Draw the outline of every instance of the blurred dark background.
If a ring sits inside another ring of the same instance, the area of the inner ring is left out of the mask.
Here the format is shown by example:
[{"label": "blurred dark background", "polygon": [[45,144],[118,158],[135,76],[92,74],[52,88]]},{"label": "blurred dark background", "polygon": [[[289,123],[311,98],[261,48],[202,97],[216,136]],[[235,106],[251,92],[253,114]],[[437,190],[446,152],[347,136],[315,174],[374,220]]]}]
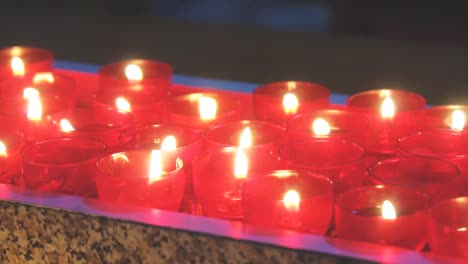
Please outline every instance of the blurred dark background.
[{"label": "blurred dark background", "polygon": [[25,45],[44,47],[53,51],[57,58],[82,62],[102,64],[121,59],[133,57],[151,58],[166,61],[172,64],[178,73],[215,78],[261,83],[287,79],[306,80],[321,83],[329,87],[333,92],[350,94],[362,90],[389,86],[419,92],[425,95],[432,104],[453,103],[468,104],[468,22],[465,11],[457,1],[431,1],[309,0],[164,0],[40,1],[17,0],[0,2],[0,46]]}]

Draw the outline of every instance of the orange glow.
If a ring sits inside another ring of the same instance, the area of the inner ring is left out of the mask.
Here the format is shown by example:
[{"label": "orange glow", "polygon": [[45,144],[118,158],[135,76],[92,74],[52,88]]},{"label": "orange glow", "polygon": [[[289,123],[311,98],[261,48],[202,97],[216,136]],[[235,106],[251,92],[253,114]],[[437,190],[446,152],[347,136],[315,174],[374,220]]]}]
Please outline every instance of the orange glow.
[{"label": "orange glow", "polygon": [[246,155],[243,149],[242,148],[238,148],[236,152],[234,164],[234,176],[237,178],[245,178],[247,177],[248,169],[248,160]]},{"label": "orange glow", "polygon": [[122,97],[117,97],[115,101],[115,104],[118,110],[126,112],[131,112],[131,105],[126,99]]},{"label": "orange glow", "polygon": [[75,129],[70,122],[66,119],[61,119],[60,122],[60,130],[63,132],[68,133],[74,131]]},{"label": "orange glow", "polygon": [[24,76],[25,74],[25,66],[23,60],[20,58],[15,56],[15,57],[12,58],[10,64],[14,76]]},{"label": "orange glow", "polygon": [[44,72],[40,73],[36,73],[33,78],[33,83],[35,84],[44,83],[42,82],[50,83],[54,83],[55,79],[52,73],[48,72]]},{"label": "orange glow", "polygon": [[296,114],[299,105],[299,101],[297,97],[292,93],[286,93],[283,97],[283,108],[285,113],[288,114]]},{"label": "orange glow", "polygon": [[210,97],[204,96],[202,96],[198,98],[199,111],[200,117],[203,120],[212,120],[216,118],[217,112],[217,103],[216,99]]},{"label": "orange glow", "polygon": [[158,180],[162,177],[163,172],[162,167],[162,160],[161,151],[159,150],[152,150],[151,155],[149,167],[148,179],[149,183],[151,183]]},{"label": "orange glow", "polygon": [[314,120],[312,126],[313,133],[317,136],[325,136],[329,135],[331,130],[330,127],[330,126],[326,120],[322,118],[318,118]]},{"label": "orange glow", "polygon": [[3,142],[3,141],[0,140],[0,157],[6,157],[7,155],[7,150],[6,146]]},{"label": "orange glow", "polygon": [[239,141],[239,147],[246,148],[248,148],[252,146],[252,133],[250,127],[246,127],[242,132]]},{"label": "orange glow", "polygon": [[299,193],[295,190],[288,190],[284,195],[283,199],[283,203],[285,207],[288,212],[298,212],[300,207],[300,203],[301,199]]},{"label": "orange glow", "polygon": [[385,200],[382,205],[382,218],[384,219],[393,220],[397,218],[395,209],[393,205],[390,201],[386,200]]},{"label": "orange glow", "polygon": [[130,64],[126,66],[125,71],[126,78],[130,81],[141,81],[143,78],[143,73],[141,69],[138,65],[132,64]]},{"label": "orange glow", "polygon": [[168,135],[170,136],[165,137],[161,144],[161,151],[171,151],[176,149],[177,145],[177,143],[175,137],[172,135]]},{"label": "orange glow", "polygon": [[383,100],[380,111],[382,118],[387,119],[393,119],[394,116],[396,111],[394,102],[390,96],[388,96]]},{"label": "orange glow", "polygon": [[457,109],[452,112],[451,125],[452,130],[459,131],[463,131],[465,126],[466,119],[465,114],[462,110]]}]

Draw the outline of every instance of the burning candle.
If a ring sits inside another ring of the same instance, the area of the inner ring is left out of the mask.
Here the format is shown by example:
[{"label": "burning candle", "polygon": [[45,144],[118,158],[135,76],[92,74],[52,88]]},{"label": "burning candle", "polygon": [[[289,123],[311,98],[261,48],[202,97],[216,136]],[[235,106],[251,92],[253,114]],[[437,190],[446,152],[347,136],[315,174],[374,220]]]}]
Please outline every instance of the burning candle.
[{"label": "burning candle", "polygon": [[429,244],[432,252],[438,255],[448,255],[464,257],[468,257],[468,197],[459,197],[443,201],[435,205],[431,210],[429,225]]},{"label": "burning candle", "polygon": [[95,164],[99,157],[105,153],[106,149],[106,145],[102,142],[94,139],[82,137],[58,137],[26,145],[21,151],[23,166],[21,179],[25,187],[44,192],[59,192],[69,194],[73,194],[92,198],[96,197],[95,170]]},{"label": "burning candle", "polygon": [[422,125],[425,129],[429,130],[436,129],[442,129],[451,130],[455,132],[466,133],[466,116],[468,113],[468,106],[454,105],[443,105],[429,108],[425,111],[425,117]]},{"label": "burning candle", "polygon": [[197,199],[201,204],[203,209],[203,214],[207,216],[232,219],[241,219],[243,215],[241,194],[241,190],[243,182],[252,175],[266,171],[276,169],[280,166],[278,156],[274,152],[263,149],[253,148],[231,147],[214,149],[199,155],[193,160],[193,176],[194,192]]},{"label": "burning candle", "polygon": [[219,123],[241,119],[241,102],[237,99],[226,95],[211,93],[192,93],[172,97],[169,101],[169,108],[167,120],[169,123],[187,126],[202,129],[206,128],[216,123]]},{"label": "burning candle", "polygon": [[280,156],[290,168],[306,170],[329,177],[334,182],[337,193],[348,189],[362,185],[365,177],[364,168],[364,161],[363,159],[365,152],[364,148],[355,143],[337,138],[312,138],[307,140],[288,143],[280,149]]},{"label": "burning candle", "polygon": [[24,139],[22,135],[14,131],[0,130],[0,183],[14,183],[18,180],[21,168],[21,162],[20,151],[24,145]]},{"label": "burning candle", "polygon": [[0,79],[7,79],[13,77],[22,77],[38,72],[51,71],[53,62],[53,57],[52,53],[46,50],[37,48],[27,47],[15,46],[2,49],[0,49]]},{"label": "burning candle", "polygon": [[379,184],[393,186],[405,187],[429,194],[433,202],[458,196],[461,192],[461,176],[457,167],[445,161],[437,159],[417,157],[403,158],[393,158],[380,161],[369,168],[370,181],[374,184]]},{"label": "burning candle", "polygon": [[417,131],[418,129],[418,121],[421,117],[426,103],[425,98],[415,93],[399,90],[383,89],[372,90],[356,94],[349,97],[346,104],[349,110],[364,114],[369,120],[369,131],[367,141],[365,146],[369,152],[378,153],[394,153],[396,150],[397,139]]},{"label": "burning candle", "polygon": [[356,113],[350,111],[326,109],[327,110],[320,110],[308,113],[304,113],[296,115],[288,120],[287,129],[288,137],[290,141],[298,141],[310,138],[319,137],[330,137],[348,139],[359,143],[364,144],[369,124],[367,119]]},{"label": "burning candle", "polygon": [[288,81],[267,84],[256,88],[253,93],[254,107],[254,111],[256,119],[267,121],[283,125],[285,125],[286,120],[297,113],[303,113],[327,107],[329,103],[330,91],[326,88],[317,84],[306,82]]},{"label": "burning candle", "polygon": [[206,147],[208,149],[231,146],[246,145],[256,148],[262,148],[273,151],[277,151],[286,141],[287,139],[285,130],[280,126],[271,123],[260,121],[255,121],[244,120],[240,121],[235,121],[212,126],[206,130],[204,136]]},{"label": "burning candle", "polygon": [[309,171],[283,170],[275,170],[249,179],[244,183],[242,191],[242,197],[245,222],[263,227],[271,227],[292,229],[322,234],[326,233],[330,225],[333,213],[334,191],[332,182],[325,176],[314,174]]},{"label": "burning candle", "polygon": [[54,114],[51,116],[51,120],[56,127],[56,130],[61,132],[59,134],[66,135],[90,137],[98,139],[105,143],[110,149],[120,145],[120,135],[125,132],[130,131],[134,129],[133,117],[130,113],[117,110],[111,107],[101,106],[95,106],[90,108],[78,108]]},{"label": "burning candle", "polygon": [[70,102],[58,95],[52,96],[42,96],[36,88],[28,87],[23,90],[23,97],[18,97],[6,99],[0,101],[0,113],[1,127],[6,129],[20,131],[25,137],[26,141],[33,141],[39,138],[44,138],[56,134],[56,131],[50,121],[50,114],[66,110],[71,107]]},{"label": "burning candle", "polygon": [[134,205],[174,211],[179,209],[184,194],[185,176],[183,168],[183,161],[179,158],[171,151],[175,146],[166,149],[172,139],[166,138],[161,145],[166,147],[159,149],[139,149],[116,153],[106,156],[99,160],[97,164],[97,170],[96,183],[100,200],[113,203]]},{"label": "burning candle", "polygon": [[385,244],[416,249],[423,244],[426,238],[426,223],[428,215],[429,201],[425,194],[408,189],[378,185],[358,188],[348,191],[337,196],[335,207],[335,218],[336,232],[339,238],[366,241],[376,243]]}]

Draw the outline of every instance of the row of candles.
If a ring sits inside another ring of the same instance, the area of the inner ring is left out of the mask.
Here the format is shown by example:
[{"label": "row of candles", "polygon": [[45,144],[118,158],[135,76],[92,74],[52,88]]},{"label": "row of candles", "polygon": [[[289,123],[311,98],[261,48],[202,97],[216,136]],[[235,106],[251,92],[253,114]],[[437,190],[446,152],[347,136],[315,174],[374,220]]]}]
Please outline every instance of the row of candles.
[{"label": "row of candles", "polygon": [[423,96],[407,91],[384,89],[361,92],[348,98],[346,106],[329,105],[330,90],[317,84],[293,81],[272,83],[258,87],[253,93],[253,119],[244,121],[246,102],[223,92],[171,94],[172,66],[161,62],[145,60],[123,61],[102,66],[98,74],[100,87],[95,91],[92,107],[76,107],[77,88],[72,77],[55,72],[52,67],[53,57],[49,51],[25,47],[13,47],[0,50],[0,166],[2,182],[46,192],[60,192],[88,197],[119,204],[130,204],[168,210],[179,210],[183,199],[194,195],[203,215],[238,220],[265,227],[278,227],[323,234],[332,229],[340,237],[415,248],[429,239],[431,249],[442,254],[468,255],[468,200],[466,191],[468,186],[468,134],[465,130],[465,116],[468,106],[440,106],[428,108]]}]

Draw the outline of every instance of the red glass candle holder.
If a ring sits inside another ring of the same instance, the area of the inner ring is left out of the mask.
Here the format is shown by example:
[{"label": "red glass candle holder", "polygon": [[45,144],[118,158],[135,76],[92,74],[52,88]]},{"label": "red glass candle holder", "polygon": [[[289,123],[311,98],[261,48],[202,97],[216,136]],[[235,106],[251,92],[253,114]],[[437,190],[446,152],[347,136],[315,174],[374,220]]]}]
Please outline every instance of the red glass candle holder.
[{"label": "red glass candle holder", "polygon": [[95,174],[96,170],[95,165],[99,157],[106,152],[106,145],[101,141],[94,139],[82,137],[60,137],[50,139],[27,145],[22,149],[21,153],[23,164],[21,179],[25,187],[44,192],[58,192],[92,198],[96,197],[96,193]]},{"label": "red glass candle holder", "polygon": [[240,177],[235,175],[235,167],[237,148],[231,147],[214,149],[201,154],[194,158],[192,165],[193,167],[193,176],[194,192],[197,199],[201,204],[203,208],[203,214],[207,216],[232,219],[239,219],[243,217],[241,193],[242,185],[246,178],[258,173],[282,168],[276,153],[262,149],[252,148],[244,149],[248,164],[248,169],[247,174]]},{"label": "red glass candle holder", "polygon": [[22,79],[14,78],[7,79],[1,83],[0,90],[0,98],[12,98],[23,97],[25,88],[31,87],[37,90],[41,96],[51,97],[56,96],[60,96],[62,100],[68,100],[71,104],[76,102],[76,85],[73,79],[65,75],[54,72],[37,72]]},{"label": "red glass candle holder", "polygon": [[395,186],[404,187],[429,194],[433,202],[458,196],[461,191],[461,178],[460,173],[456,166],[448,162],[442,160],[430,158],[414,157],[405,158],[394,158],[381,161],[369,168],[370,181],[374,184],[380,184],[390,186]]},{"label": "red glass candle holder", "polygon": [[313,137],[331,137],[348,139],[361,144],[364,145],[367,134],[369,123],[367,119],[356,113],[344,110],[325,109],[327,110],[319,110],[312,112],[299,114],[288,120],[287,126],[287,130],[289,141],[298,141],[307,139]]},{"label": "red glass candle holder", "polygon": [[468,257],[468,197],[459,197],[443,201],[435,205],[431,210],[429,225],[429,245],[432,252],[438,255],[450,255],[455,256]]},{"label": "red glass candle holder", "polygon": [[28,118],[28,101],[21,97],[5,99],[0,101],[0,127],[4,129],[12,130],[21,132],[24,136],[25,140],[29,142],[55,135],[57,132],[51,121],[50,115],[59,112],[70,109],[74,106],[68,100],[64,99],[60,96],[45,96],[39,98],[42,110],[42,118]]},{"label": "red glass candle holder", "polygon": [[292,229],[315,233],[324,234],[328,231],[332,218],[333,213],[334,193],[333,183],[325,176],[314,174],[309,171],[283,170],[278,170],[248,179],[243,185],[242,196],[245,222],[263,227],[271,227]]},{"label": "red glass candle holder", "polygon": [[467,123],[468,110],[468,106],[458,105],[442,105],[429,108],[425,110],[425,115],[423,121],[422,127],[427,130],[446,129],[456,132],[464,133],[468,133],[466,127]]},{"label": "red glass candle holder", "polygon": [[20,173],[21,167],[21,160],[20,151],[24,145],[24,138],[20,133],[13,131],[4,130],[0,130],[0,183],[15,183],[17,180]]},{"label": "red glass candle holder", "polygon": [[415,249],[421,247],[427,238],[427,227],[429,202],[429,198],[425,194],[409,189],[379,185],[358,188],[338,195],[335,204],[335,230],[339,238],[365,241],[375,243],[385,244]]},{"label": "red glass candle holder", "polygon": [[424,131],[403,138],[398,141],[398,154],[401,156],[415,156],[442,159],[450,162],[457,166],[462,175],[462,180],[467,188],[468,186],[468,135],[454,132],[447,130],[433,130],[431,131]]},{"label": "red glass candle holder", "polygon": [[280,149],[280,157],[287,163],[289,168],[308,170],[318,174],[324,175],[331,179],[334,183],[336,192],[342,192],[348,189],[361,186],[365,178],[365,171],[363,158],[365,154],[364,148],[357,144],[352,142],[336,138],[313,138],[307,140],[289,143]]},{"label": "red glass candle holder", "polygon": [[418,131],[418,120],[421,120],[426,103],[425,98],[418,94],[407,91],[388,89],[380,89],[362,92],[349,97],[346,104],[349,111],[355,111],[366,116],[369,120],[369,130],[366,148],[369,152],[384,153],[395,153],[396,149],[397,140],[402,137]]},{"label": "red glass candle holder", "polygon": [[98,172],[96,178],[99,199],[103,201],[120,204],[129,204],[146,207],[155,208],[166,210],[178,210],[182,200],[184,192],[184,181],[185,177],[183,167],[183,162],[173,154],[162,151],[162,176],[154,179],[149,179],[152,150],[144,149],[116,153],[104,157],[98,161],[97,166]]},{"label": "red glass candle holder", "polygon": [[100,88],[99,90],[104,92],[121,89],[138,92],[142,90],[151,90],[154,95],[166,95],[171,85],[171,81],[173,73],[172,67],[169,64],[159,61],[138,59],[136,60],[130,60],[120,61],[102,66],[98,73],[100,80]]},{"label": "red glass candle holder", "polygon": [[285,129],[280,126],[271,123],[260,121],[242,120],[215,125],[207,129],[204,134],[205,146],[208,149],[233,146],[239,146],[242,133],[247,127],[250,128],[251,134],[251,143],[253,148],[263,148],[268,150],[277,151],[280,147],[286,143],[287,139]]},{"label": "red glass candle holder", "polygon": [[38,48],[17,46],[7,47],[9,48],[0,49],[0,79],[7,79],[14,76],[21,77],[32,74],[36,72],[43,72],[50,71],[53,66],[53,54],[47,50]]},{"label": "red glass candle holder", "polygon": [[161,144],[166,137],[173,136],[176,140],[176,148],[174,151],[175,155],[183,159],[186,178],[186,184],[185,191],[192,191],[192,161],[194,157],[202,152],[203,150],[202,134],[200,130],[182,126],[162,124],[157,124],[155,125],[150,125],[139,127],[131,131],[123,133],[120,137],[120,141],[122,146],[127,149],[137,148],[154,149],[161,149]]},{"label": "red glass candle holder", "polygon": [[[238,120],[242,119],[242,106],[241,101],[231,96],[218,93],[191,93],[170,97],[168,104],[168,111],[166,120],[168,123],[187,126],[200,129],[204,129],[214,124]],[[201,110],[202,107],[208,107],[208,111]],[[215,105],[214,111],[210,111],[213,105]]]},{"label": "red glass candle holder", "polygon": [[134,129],[133,117],[130,113],[121,111],[111,107],[101,106],[95,106],[90,108],[78,108],[63,112],[57,113],[51,116],[51,120],[56,127],[56,131],[63,136],[67,135],[88,137],[98,139],[106,144],[110,148],[112,148],[120,145],[120,135],[125,132],[128,132]]},{"label": "red glass candle holder", "polygon": [[286,120],[295,114],[308,112],[325,108],[329,105],[330,92],[327,88],[315,83],[295,81],[283,81],[263,85],[257,88],[253,91],[254,111],[256,119],[262,120],[285,125]]}]

